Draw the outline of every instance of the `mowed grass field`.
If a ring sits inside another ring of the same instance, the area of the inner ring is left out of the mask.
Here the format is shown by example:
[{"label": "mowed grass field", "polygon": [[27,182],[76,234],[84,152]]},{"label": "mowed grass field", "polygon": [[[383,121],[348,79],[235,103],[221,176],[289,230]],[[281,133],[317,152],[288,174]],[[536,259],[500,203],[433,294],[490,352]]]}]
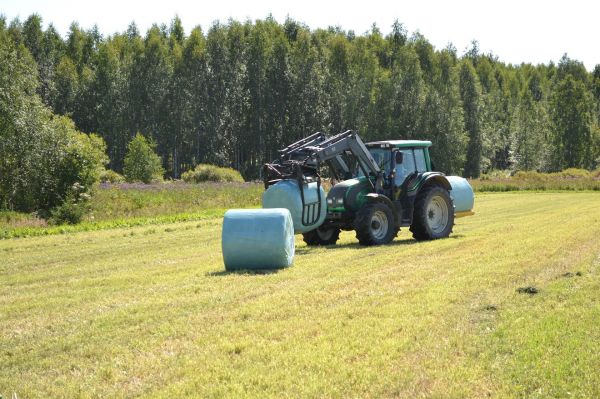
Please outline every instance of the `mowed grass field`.
[{"label": "mowed grass field", "polygon": [[[452,398],[477,397],[600,397],[600,193],[531,193],[477,194],[475,216],[458,220],[450,239],[416,243],[405,228],[393,244],[382,247],[359,247],[352,233],[344,233],[337,247],[307,248],[298,235],[294,267],[270,274],[224,273],[220,248],[221,219],[217,217],[188,222],[120,228],[37,237],[0,240],[0,395],[6,398],[61,397],[429,397]],[[538,294],[518,293],[518,288],[536,287]]]}]

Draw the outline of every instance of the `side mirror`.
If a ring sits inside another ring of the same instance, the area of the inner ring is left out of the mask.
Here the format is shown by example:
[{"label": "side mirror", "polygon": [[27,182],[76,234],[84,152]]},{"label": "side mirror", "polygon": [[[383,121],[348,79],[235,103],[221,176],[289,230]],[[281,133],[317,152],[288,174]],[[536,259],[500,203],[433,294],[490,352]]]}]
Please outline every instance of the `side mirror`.
[{"label": "side mirror", "polygon": [[397,151],[396,153],[395,151],[395,160],[396,164],[402,164],[403,160],[403,153],[401,151]]}]

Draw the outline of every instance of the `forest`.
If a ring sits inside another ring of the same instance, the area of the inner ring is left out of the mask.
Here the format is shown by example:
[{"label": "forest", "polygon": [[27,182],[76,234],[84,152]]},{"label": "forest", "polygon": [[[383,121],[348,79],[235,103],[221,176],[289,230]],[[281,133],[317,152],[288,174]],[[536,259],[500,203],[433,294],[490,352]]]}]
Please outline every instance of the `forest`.
[{"label": "forest", "polygon": [[462,54],[452,45],[437,50],[421,33],[410,33],[397,21],[385,36],[376,25],[362,35],[341,28],[313,29],[289,17],[282,25],[269,16],[263,20],[216,22],[205,31],[198,25],[187,35],[178,16],[166,24],[154,24],[144,35],[133,22],[124,32],[107,35],[95,28],[85,29],[74,22],[64,37],[50,23],[44,31],[42,18],[35,13],[24,21],[0,19],[0,42],[9,56],[2,60],[5,85],[15,84],[11,74],[25,67],[26,88],[15,91],[15,96],[30,96],[54,124],[62,115],[62,126],[91,135],[96,146],[106,145],[107,167],[122,173],[128,143],[139,133],[155,145],[167,178],[176,178],[199,163],[234,167],[247,179],[258,178],[261,164],[276,157],[278,148],[319,130],[332,134],[353,128],[366,139],[427,139],[433,141],[432,155],[438,170],[474,178],[493,169],[555,171],[571,167],[591,169],[600,164],[600,64],[590,73],[583,64],[564,55],[558,63],[507,65],[492,54],[481,54],[476,41]]}]

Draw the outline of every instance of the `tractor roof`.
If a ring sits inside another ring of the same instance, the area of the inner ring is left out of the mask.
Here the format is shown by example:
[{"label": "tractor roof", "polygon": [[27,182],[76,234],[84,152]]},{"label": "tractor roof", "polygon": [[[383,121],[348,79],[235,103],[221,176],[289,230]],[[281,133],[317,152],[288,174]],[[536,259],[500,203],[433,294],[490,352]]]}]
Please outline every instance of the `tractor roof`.
[{"label": "tractor roof", "polygon": [[429,147],[432,145],[432,141],[412,140],[385,140],[383,141],[370,142],[366,144],[369,147],[376,147],[380,146],[387,147],[406,148],[417,147]]}]

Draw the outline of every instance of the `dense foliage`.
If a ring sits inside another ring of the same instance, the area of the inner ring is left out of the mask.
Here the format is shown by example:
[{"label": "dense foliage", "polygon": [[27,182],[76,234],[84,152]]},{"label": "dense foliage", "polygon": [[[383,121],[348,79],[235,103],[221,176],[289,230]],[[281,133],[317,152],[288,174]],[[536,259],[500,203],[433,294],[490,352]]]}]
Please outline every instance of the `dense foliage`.
[{"label": "dense foliage", "polygon": [[116,172],[109,169],[105,169],[100,173],[99,180],[100,183],[124,183],[125,181],[125,177],[120,174]]},{"label": "dense foliage", "polygon": [[84,194],[97,179],[101,169],[106,162],[106,146],[101,138],[92,134],[88,135],[77,131],[72,121],[67,117],[54,115],[42,102],[36,91],[40,89],[38,85],[36,65],[26,48],[9,40],[5,30],[0,30],[0,103],[0,208],[22,211],[48,211],[69,199],[74,201]]},{"label": "dense foliage", "polygon": [[244,182],[244,180],[240,173],[235,169],[224,167],[219,167],[207,164],[199,164],[192,170],[187,171],[182,174],[182,180],[188,183],[217,182]]},{"label": "dense foliage", "polygon": [[177,16],[169,26],[155,24],[143,36],[133,23],[123,32],[104,37],[95,27],[87,31],[73,22],[64,40],[51,25],[43,31],[41,18],[34,14],[25,21],[0,22],[0,30],[17,45],[24,44],[33,60],[27,67],[37,67],[40,82],[35,90],[54,112],[71,117],[80,131],[99,133],[107,143],[111,169],[122,172],[128,142],[140,131],[153,142],[168,176],[176,178],[201,163],[233,167],[247,178],[258,177],[260,164],[275,157],[277,149],[314,131],[333,133],[356,128],[367,140],[395,138],[432,139],[437,169],[474,177],[491,169],[556,171],[566,167],[593,168],[600,162],[600,65],[590,74],[581,63],[564,56],[557,65],[507,65],[490,54],[481,54],[476,43],[462,56],[451,46],[437,50],[421,34],[408,35],[402,25],[395,22],[389,35],[382,35],[376,26],[362,35],[336,28],[313,30],[289,18],[282,25],[270,18],[253,22],[214,23],[205,33],[198,26],[187,36]]},{"label": "dense foliage", "polygon": [[162,180],[164,171],[161,165],[161,161],[154,151],[154,145],[148,142],[144,136],[138,133],[134,137],[127,146],[127,153],[125,157],[123,170],[125,179],[129,182],[138,182],[149,183]]}]

